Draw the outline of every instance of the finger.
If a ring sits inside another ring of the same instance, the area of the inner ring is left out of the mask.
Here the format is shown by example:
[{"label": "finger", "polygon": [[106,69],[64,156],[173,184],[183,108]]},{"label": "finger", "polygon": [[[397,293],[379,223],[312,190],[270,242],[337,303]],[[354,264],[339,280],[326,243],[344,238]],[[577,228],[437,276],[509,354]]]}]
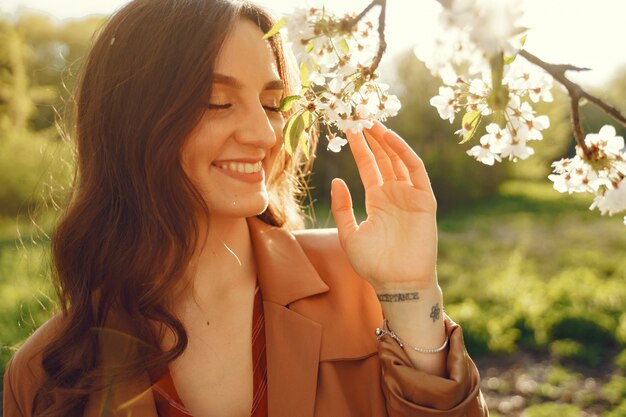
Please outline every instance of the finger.
[{"label": "finger", "polygon": [[386,141],[382,141],[381,144],[387,153],[391,161],[396,177],[399,181],[404,181],[411,182],[409,172],[406,166],[402,160],[394,150],[390,148]]},{"label": "finger", "polygon": [[384,136],[385,141],[389,146],[399,157],[406,167],[408,171],[410,179],[414,186],[421,189],[432,191],[430,182],[422,160],[408,144],[397,134],[391,130],[387,130]]},{"label": "finger", "polygon": [[366,133],[371,133],[373,137],[379,139],[379,142],[387,153],[392,163],[397,180],[411,181],[407,167],[397,153],[392,149],[390,147],[384,138],[384,136],[388,129],[379,120],[374,120],[374,125],[369,129],[365,129]]},{"label": "finger", "polygon": [[384,148],[382,147],[377,138],[374,137],[366,131],[364,131],[365,136],[370,147],[374,155],[381,173],[382,178],[384,182],[397,180],[391,160]]},{"label": "finger", "polygon": [[348,129],[346,134],[350,147],[355,159],[361,180],[362,180],[365,190],[377,185],[381,185],[383,182],[379,168],[375,158],[372,152],[369,148],[363,135],[353,133]]},{"label": "finger", "polygon": [[358,229],[358,226],[354,215],[351,196],[348,187],[342,179],[336,178],[331,181],[331,210],[337,226],[339,238],[342,243],[354,232]]},{"label": "finger", "polygon": [[373,122],[374,123],[372,127],[368,129],[363,129],[378,138],[382,138],[387,130],[388,130],[385,125],[381,122],[377,120],[374,119]]}]

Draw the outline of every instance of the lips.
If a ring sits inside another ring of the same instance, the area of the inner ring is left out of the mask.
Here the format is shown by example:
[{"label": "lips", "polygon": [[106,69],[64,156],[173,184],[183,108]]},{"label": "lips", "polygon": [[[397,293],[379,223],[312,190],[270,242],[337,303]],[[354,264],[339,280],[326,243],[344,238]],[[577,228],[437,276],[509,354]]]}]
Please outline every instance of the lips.
[{"label": "lips", "polygon": [[[256,163],[260,163],[261,165],[259,170],[255,172],[240,172],[229,168],[234,168],[234,165],[238,163],[243,163],[254,164],[251,159],[250,162],[244,162],[240,160],[230,160],[228,161],[225,160],[221,161],[216,161],[211,165],[221,173],[232,178],[242,181],[250,183],[255,183],[263,181],[265,175],[264,170],[262,164],[259,160],[256,160]],[[228,166],[228,168],[224,168],[224,165]]]}]

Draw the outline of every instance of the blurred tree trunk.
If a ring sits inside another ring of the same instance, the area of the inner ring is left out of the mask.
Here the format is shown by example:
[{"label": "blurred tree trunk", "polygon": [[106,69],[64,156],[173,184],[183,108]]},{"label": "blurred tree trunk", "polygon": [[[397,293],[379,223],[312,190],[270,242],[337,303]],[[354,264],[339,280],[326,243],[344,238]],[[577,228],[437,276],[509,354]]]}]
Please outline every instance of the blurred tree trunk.
[{"label": "blurred tree trunk", "polygon": [[31,51],[22,39],[19,33],[12,27],[6,27],[4,32],[1,36],[2,51],[0,53],[4,61],[2,66],[4,71],[3,77],[1,78],[2,84],[0,88],[0,100],[7,105],[5,114],[7,117],[3,124],[3,130],[18,134],[25,131],[28,126],[28,120],[34,112],[35,106],[29,91],[29,78],[27,70],[27,58]]}]

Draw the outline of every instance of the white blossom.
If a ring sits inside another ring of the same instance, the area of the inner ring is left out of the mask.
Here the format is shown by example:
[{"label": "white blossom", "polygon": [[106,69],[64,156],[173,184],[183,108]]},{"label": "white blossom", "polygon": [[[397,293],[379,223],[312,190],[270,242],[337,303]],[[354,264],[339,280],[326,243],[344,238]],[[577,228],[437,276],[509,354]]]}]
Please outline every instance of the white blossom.
[{"label": "white blossom", "polygon": [[378,107],[378,111],[374,114],[374,118],[385,122],[387,118],[395,116],[399,111],[401,107],[401,103],[398,98],[394,95],[384,95]]},{"label": "white blossom", "polygon": [[436,108],[441,118],[445,120],[449,120],[452,124],[455,117],[455,100],[455,92],[452,88],[443,86],[439,88],[439,95],[435,96],[430,99],[430,104]]},{"label": "white blossom", "polygon": [[626,177],[622,171],[622,165],[626,157],[623,138],[616,135],[615,129],[608,125],[602,127],[598,134],[590,133],[585,137],[585,144],[588,148],[588,156],[580,152],[572,158],[566,158],[552,163],[553,173],[548,178],[554,182],[554,188],[560,192],[589,192],[596,195],[590,209],[592,210],[596,208],[603,214],[611,215],[626,210]]},{"label": "white blossom", "polygon": [[[293,49],[300,65],[303,88],[302,95],[312,97],[308,100],[314,105],[317,120],[343,131],[359,132],[364,128],[369,128],[374,124],[372,119],[383,120],[397,114],[401,106],[397,97],[386,92],[389,86],[377,82],[378,74],[371,74],[367,71],[374,58],[374,52],[378,46],[378,39],[368,34],[377,34],[373,23],[362,20],[346,31],[340,30],[342,19],[318,7],[298,8],[286,21],[287,40]],[[335,139],[329,149],[339,150],[340,139]]]},{"label": "white blossom", "polygon": [[340,152],[342,145],[343,147],[346,143],[347,145],[347,140],[341,137],[337,136],[329,140],[327,147],[327,150],[329,150],[333,152]]},{"label": "white blossom", "polygon": [[545,102],[553,102],[553,97],[551,91],[553,84],[553,77],[535,65],[530,63],[524,59],[518,57],[513,63],[506,67],[506,73],[503,79],[503,83],[506,84],[513,93],[520,96],[528,95],[532,102],[536,103],[541,100]]},{"label": "white blossom", "polygon": [[484,139],[488,143],[492,152],[499,154],[501,153],[503,149],[510,146],[512,141],[511,134],[507,128],[502,129],[495,123],[490,123],[486,128],[487,134],[481,137],[481,144]]},{"label": "white blossom", "polygon": [[616,136],[616,131],[614,127],[610,125],[604,125],[600,130],[598,134],[587,134],[584,141],[588,147],[594,147],[601,151],[604,154],[610,157],[616,157],[619,155],[624,155],[624,138],[620,136]]},{"label": "white blossom", "polygon": [[331,123],[332,122],[336,122],[345,118],[349,116],[352,112],[352,108],[351,104],[346,102],[342,100],[335,94],[325,92],[321,94],[324,101],[320,102],[317,106],[320,110],[324,111]]},{"label": "white blossom", "polygon": [[493,165],[497,161],[501,161],[500,157],[497,150],[492,148],[490,141],[489,135],[484,135],[480,140],[481,145],[477,145],[473,147],[469,150],[467,152],[468,155],[472,156],[479,161],[487,165]]},{"label": "white blossom", "polygon": [[579,156],[572,158],[566,158],[553,162],[552,166],[555,173],[548,176],[549,179],[554,182],[553,188],[562,193],[566,192],[570,194],[584,192],[593,192],[598,189],[599,184],[597,182],[599,178],[598,173],[590,165],[583,161]]},{"label": "white blossom", "polygon": [[519,159],[524,160],[534,154],[534,149],[526,145],[526,139],[512,134],[512,139],[510,144],[503,144],[502,148],[500,153],[503,158],[507,158],[513,161],[515,161]]},{"label": "white blossom", "polygon": [[622,179],[616,187],[613,187],[606,190],[603,195],[597,195],[592,204],[590,209],[598,208],[603,215],[608,213],[610,215],[626,210],[626,179]]},{"label": "white blossom", "polygon": [[361,119],[357,117],[350,117],[334,121],[339,129],[345,132],[349,130],[354,133],[359,133],[364,129],[368,129],[372,127],[374,123],[371,119]]}]

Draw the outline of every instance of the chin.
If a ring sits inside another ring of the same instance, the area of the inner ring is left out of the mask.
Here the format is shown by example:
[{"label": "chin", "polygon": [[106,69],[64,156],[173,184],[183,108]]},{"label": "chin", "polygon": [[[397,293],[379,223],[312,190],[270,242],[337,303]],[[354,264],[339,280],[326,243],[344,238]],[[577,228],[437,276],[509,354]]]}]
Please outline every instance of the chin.
[{"label": "chin", "polygon": [[264,198],[257,201],[251,201],[249,200],[245,202],[235,201],[231,201],[230,204],[220,205],[221,207],[210,210],[213,214],[221,217],[242,218],[252,217],[262,213],[268,208],[268,199]]}]

